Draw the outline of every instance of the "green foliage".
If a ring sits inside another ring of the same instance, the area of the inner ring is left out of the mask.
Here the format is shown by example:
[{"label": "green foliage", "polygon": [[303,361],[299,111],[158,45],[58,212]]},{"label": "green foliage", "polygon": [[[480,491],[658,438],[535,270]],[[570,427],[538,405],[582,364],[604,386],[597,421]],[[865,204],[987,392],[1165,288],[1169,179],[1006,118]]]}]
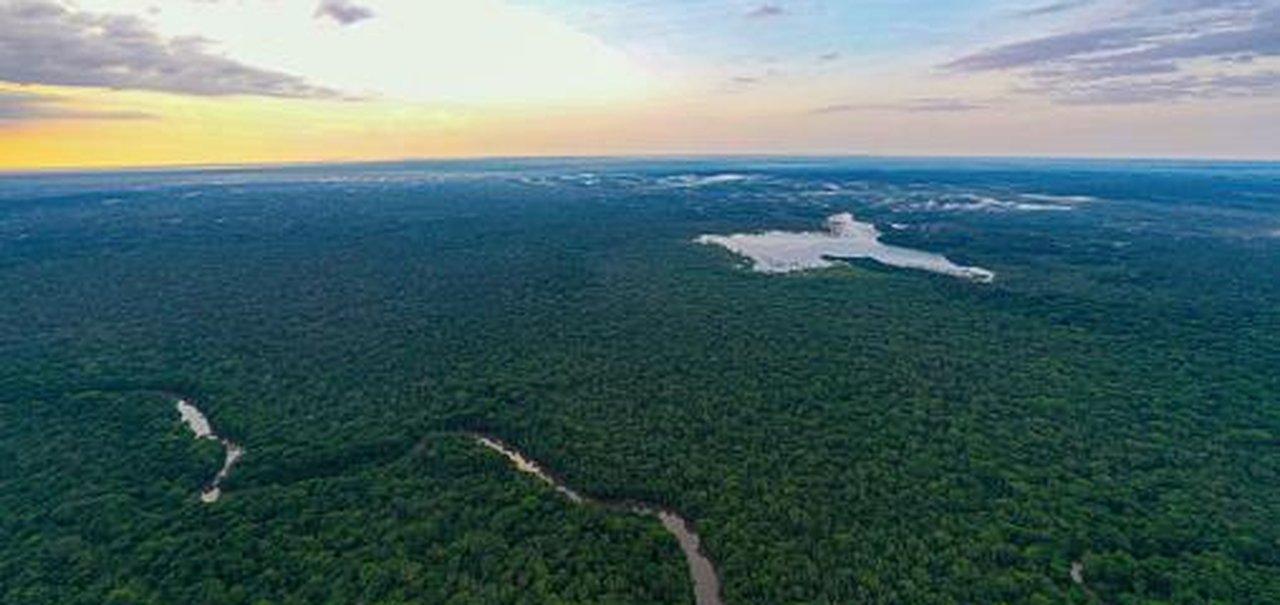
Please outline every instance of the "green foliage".
[{"label": "green foliage", "polygon": [[[829,208],[779,202],[776,190],[739,194],[526,186],[499,178],[390,187],[256,184],[244,195],[211,186],[194,202],[165,191],[122,194],[127,203],[101,208],[87,195],[9,207],[6,220],[29,232],[0,261],[0,601],[7,603],[690,603],[685,566],[674,541],[653,519],[571,504],[461,435],[470,429],[501,435],[594,497],[647,501],[676,508],[693,521],[719,567],[728,603],[1280,603],[1280,244],[1222,234],[1276,214],[1274,208],[1210,210],[1171,199],[1183,182],[1217,192],[1219,176],[1130,176],[1146,200],[1063,213],[937,217],[868,207],[860,215],[922,225],[892,238],[998,271],[991,286],[867,265],[805,275],[768,276],[742,271],[728,253],[689,243],[698,233],[815,225]],[[248,448],[220,503],[203,506],[195,496],[222,461],[217,444],[190,439],[164,389],[194,395],[218,430]],[[1094,184],[1102,192],[1130,181],[1100,175]],[[1071,581],[1071,562],[1084,563],[1086,586]]]}]

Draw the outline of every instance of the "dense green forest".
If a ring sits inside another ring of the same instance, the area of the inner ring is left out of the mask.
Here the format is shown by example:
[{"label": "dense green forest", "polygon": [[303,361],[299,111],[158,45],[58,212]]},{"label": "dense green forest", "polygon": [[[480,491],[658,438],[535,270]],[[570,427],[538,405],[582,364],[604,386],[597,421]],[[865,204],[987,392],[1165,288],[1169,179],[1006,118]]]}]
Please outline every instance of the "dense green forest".
[{"label": "dense green forest", "polygon": [[[692,521],[720,572],[725,603],[1280,603],[1280,169],[1273,165],[894,161],[551,161],[340,166],[265,170],[2,177],[0,193],[0,603],[86,603],[692,603],[688,574],[675,541],[653,518],[571,503],[466,437],[470,431],[499,434],[593,497],[668,505]],[[726,250],[691,243],[698,234],[816,227],[829,213],[847,210],[884,227],[887,239],[997,271],[991,285],[862,263],[786,276],[754,273]],[[193,397],[220,432],[247,448],[217,504],[200,503],[199,488],[222,464],[217,443],[192,439],[166,391]],[[1045,211],[980,202],[1048,193],[1092,200]],[[747,177],[722,183],[696,180],[723,172]],[[1083,565],[1083,585],[1070,577],[1073,561]]]}]

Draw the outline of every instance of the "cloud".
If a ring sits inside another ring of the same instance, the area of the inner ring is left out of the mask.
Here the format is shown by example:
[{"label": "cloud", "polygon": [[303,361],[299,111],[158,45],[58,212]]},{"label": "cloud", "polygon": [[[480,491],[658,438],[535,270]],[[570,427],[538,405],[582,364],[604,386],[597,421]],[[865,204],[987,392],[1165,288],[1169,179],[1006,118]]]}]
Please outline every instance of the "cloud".
[{"label": "cloud", "polygon": [[1029,67],[1066,60],[1089,54],[1134,47],[1149,33],[1145,30],[1132,27],[1115,27],[1096,30],[1053,35],[997,47],[960,58],[944,65],[949,70],[974,72]]},{"label": "cloud", "polygon": [[780,17],[785,14],[785,9],[778,5],[772,4],[763,4],[748,12],[747,17],[755,19],[766,19]]},{"label": "cloud", "polygon": [[7,124],[32,121],[69,120],[126,120],[149,119],[155,116],[141,112],[123,111],[100,111],[75,109],[65,106],[65,100],[56,96],[18,91],[0,90],[0,127]]},{"label": "cloud", "polygon": [[785,74],[782,70],[775,68],[769,68],[753,74],[749,73],[744,73],[729,77],[726,82],[731,85],[741,87],[758,85],[777,78]]},{"label": "cloud", "polygon": [[145,90],[204,96],[243,95],[308,98],[338,96],[334,91],[313,85],[296,76],[249,66],[213,53],[207,40],[193,37],[162,38],[137,16],[87,12],[71,9],[51,0],[11,0],[0,3],[0,81],[15,83]]},{"label": "cloud", "polygon": [[1234,96],[1273,95],[1271,58],[1280,57],[1280,7],[1273,2],[1254,0],[1159,0],[1146,3],[1106,25],[1063,32],[993,47],[955,59],[940,67],[954,73],[1008,71],[1026,78],[1021,90],[1040,93],[1065,102],[1151,102]]},{"label": "cloud", "polygon": [[374,17],[375,13],[369,8],[357,5],[350,0],[321,0],[315,12],[316,18],[329,18],[344,26],[353,24]]},{"label": "cloud", "polygon": [[1201,99],[1280,96],[1280,70],[1246,74],[1202,76],[1187,75],[1138,81],[1119,79],[1083,83],[1068,87],[1057,87],[1052,92],[1060,102],[1079,105],[1147,103]]},{"label": "cloud", "polygon": [[1023,18],[1037,17],[1062,13],[1077,9],[1092,4],[1094,0],[1065,0],[1024,10],[1018,11],[1016,15]]},{"label": "cloud", "polygon": [[928,113],[964,112],[985,109],[989,106],[987,104],[956,98],[916,98],[890,103],[854,103],[830,105],[814,109],[810,113],[822,115],[866,111],[894,111]]}]

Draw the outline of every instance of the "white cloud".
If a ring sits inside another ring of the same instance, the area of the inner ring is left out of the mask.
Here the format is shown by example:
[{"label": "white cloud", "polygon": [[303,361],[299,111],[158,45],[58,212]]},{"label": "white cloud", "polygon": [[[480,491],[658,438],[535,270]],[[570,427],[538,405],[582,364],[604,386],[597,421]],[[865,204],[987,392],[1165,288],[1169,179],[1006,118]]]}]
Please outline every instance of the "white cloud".
[{"label": "white cloud", "polygon": [[[644,78],[624,56],[599,40],[544,13],[501,0],[362,0],[342,4],[359,12],[345,12],[346,19],[316,19],[316,3],[296,1],[243,0],[235,2],[174,2],[158,5],[152,0],[80,0],[81,5],[140,16],[169,37],[197,36],[214,41],[218,50],[237,61],[299,76],[349,95],[413,101],[495,104],[521,104],[575,100],[614,100],[628,97],[644,90]],[[354,24],[351,17],[373,15]]]}]

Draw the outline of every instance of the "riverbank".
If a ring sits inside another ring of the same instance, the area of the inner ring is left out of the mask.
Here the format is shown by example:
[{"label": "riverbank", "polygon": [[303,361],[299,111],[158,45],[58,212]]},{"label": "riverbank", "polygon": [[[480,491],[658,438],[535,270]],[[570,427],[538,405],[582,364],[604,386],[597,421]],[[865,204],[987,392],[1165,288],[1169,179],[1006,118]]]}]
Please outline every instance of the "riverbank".
[{"label": "riverbank", "polygon": [[211,423],[199,408],[185,398],[178,398],[176,404],[182,422],[188,426],[197,439],[205,439],[217,441],[224,447],[225,453],[224,462],[221,468],[202,490],[200,497],[203,502],[210,503],[218,501],[222,494],[221,485],[230,475],[232,468],[244,455],[244,448],[228,439],[219,436],[213,431]]},{"label": "riverbank", "polygon": [[534,476],[551,487],[575,504],[592,504],[615,510],[656,517],[664,528],[676,538],[685,556],[689,568],[697,605],[724,605],[720,594],[720,579],[713,561],[703,549],[701,539],[690,522],[676,511],[636,501],[615,501],[599,500],[586,496],[570,487],[561,479],[511,445],[491,435],[471,434],[472,438],[479,444],[504,456],[520,471]]}]

